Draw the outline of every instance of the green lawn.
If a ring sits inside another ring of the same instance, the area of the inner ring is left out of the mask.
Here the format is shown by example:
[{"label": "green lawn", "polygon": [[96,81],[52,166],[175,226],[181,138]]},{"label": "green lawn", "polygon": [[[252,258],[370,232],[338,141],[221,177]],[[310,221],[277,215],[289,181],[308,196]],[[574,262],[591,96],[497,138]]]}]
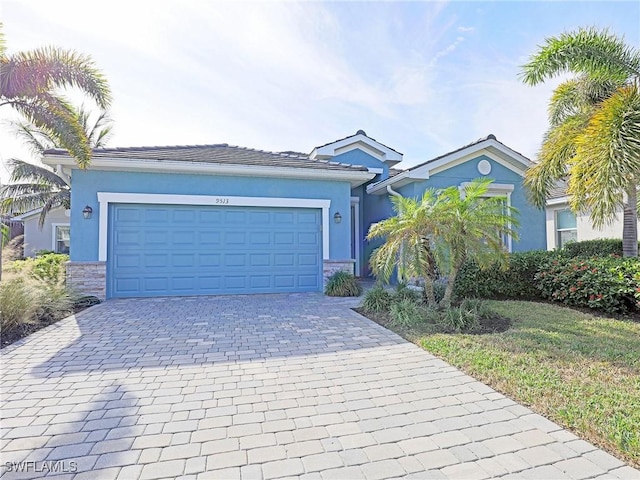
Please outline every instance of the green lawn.
[{"label": "green lawn", "polygon": [[518,301],[489,301],[491,308],[501,315],[513,319],[513,326],[504,333],[484,335],[425,334],[415,330],[399,332],[425,349],[576,433],[583,438],[607,450],[635,466],[640,466],[640,323],[599,317],[548,304]]}]

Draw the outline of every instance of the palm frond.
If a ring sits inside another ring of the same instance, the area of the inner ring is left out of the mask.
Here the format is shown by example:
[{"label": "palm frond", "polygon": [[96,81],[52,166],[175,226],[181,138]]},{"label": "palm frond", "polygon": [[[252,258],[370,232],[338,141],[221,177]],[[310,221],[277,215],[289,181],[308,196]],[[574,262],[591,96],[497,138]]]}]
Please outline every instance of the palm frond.
[{"label": "palm frond", "polygon": [[78,114],[81,126],[86,133],[91,148],[104,148],[111,134],[114,122],[107,111],[101,111],[93,123],[91,123],[91,113],[82,105],[78,111]]},{"label": "palm frond", "polygon": [[61,177],[46,167],[36,165],[17,159],[12,158],[8,162],[11,172],[10,183],[26,182],[35,183],[55,188],[64,189],[69,187],[68,183]]},{"label": "palm frond", "polygon": [[69,151],[70,155],[75,158],[80,168],[86,168],[91,162],[91,152],[86,135],[79,122],[75,111],[64,99],[48,94],[42,94],[37,101],[11,101],[10,103],[16,110],[22,114],[36,127],[42,130],[55,139],[56,144]]},{"label": "palm frond", "polygon": [[594,114],[577,143],[578,151],[576,156],[577,160],[571,171],[573,177],[569,183],[569,194],[573,196],[572,207],[576,209],[581,207],[590,209],[594,226],[600,227],[610,222],[623,204],[623,195],[631,181],[636,183],[640,177],[640,92],[635,84],[621,88],[613,95],[602,103],[600,109]]},{"label": "palm frond", "polygon": [[55,147],[55,141],[50,134],[36,127],[30,123],[22,121],[11,122],[11,126],[14,130],[19,140],[29,148],[34,155],[42,155],[45,150]]},{"label": "palm frond", "polygon": [[594,78],[607,79],[623,82],[630,77],[640,77],[640,53],[635,49],[625,44],[624,40],[610,33],[607,29],[601,30],[594,28],[582,28],[572,32],[564,33],[557,37],[548,37],[539,49],[522,68],[521,78],[526,84],[535,85],[565,72],[584,73]]},{"label": "palm frond", "polygon": [[101,71],[95,65],[91,57],[73,51],[60,49],[52,47],[45,47],[25,52],[19,52],[8,57],[3,56],[0,66],[0,89],[3,98],[12,99],[30,99],[37,98],[44,92],[50,92],[54,89],[68,87],[79,88],[96,102],[101,108],[106,109],[111,101],[111,93],[106,79]]},{"label": "palm frond", "polygon": [[12,184],[4,186],[0,190],[0,213],[9,214],[21,214],[42,207],[50,202],[53,206],[62,206],[69,209],[70,201],[70,191],[52,191],[33,184]]}]

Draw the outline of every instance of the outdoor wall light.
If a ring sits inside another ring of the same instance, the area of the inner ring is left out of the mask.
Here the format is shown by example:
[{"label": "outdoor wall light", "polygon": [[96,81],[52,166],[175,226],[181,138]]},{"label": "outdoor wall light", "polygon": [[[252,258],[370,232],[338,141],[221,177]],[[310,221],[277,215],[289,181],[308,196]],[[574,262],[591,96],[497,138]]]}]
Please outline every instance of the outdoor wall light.
[{"label": "outdoor wall light", "polygon": [[82,211],[84,219],[90,219],[92,215],[93,210],[91,206],[87,205]]},{"label": "outdoor wall light", "polygon": [[334,215],[334,222],[337,224],[341,223],[342,217],[340,213],[338,212],[337,211]]}]

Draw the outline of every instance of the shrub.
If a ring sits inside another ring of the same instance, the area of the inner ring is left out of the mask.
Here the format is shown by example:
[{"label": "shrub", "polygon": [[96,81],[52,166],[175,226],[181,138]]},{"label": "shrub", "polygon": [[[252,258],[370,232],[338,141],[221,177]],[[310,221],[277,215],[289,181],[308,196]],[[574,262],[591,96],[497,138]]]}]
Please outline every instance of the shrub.
[{"label": "shrub", "polygon": [[399,283],[396,288],[393,298],[393,302],[399,302],[403,300],[409,300],[415,303],[417,302],[421,302],[422,296],[420,290],[408,287],[406,283]]},{"label": "shrub", "polygon": [[368,313],[378,313],[389,312],[393,299],[393,295],[388,291],[384,289],[381,285],[378,284],[365,293],[362,305],[363,310]]},{"label": "shrub", "polygon": [[4,333],[25,324],[40,322],[51,322],[67,316],[72,310],[72,302],[61,283],[53,284],[24,275],[14,275],[4,279],[0,285],[0,327]]},{"label": "shrub", "polygon": [[50,284],[56,284],[64,281],[65,273],[65,264],[69,259],[69,255],[50,253],[31,258],[27,258],[23,260],[18,260],[11,263],[8,270],[14,273],[22,273],[32,278],[45,281]]},{"label": "shrub", "polygon": [[559,252],[551,252],[544,250],[510,253],[506,269],[495,264],[483,270],[474,262],[469,261],[464,264],[457,277],[454,292],[458,298],[478,297],[485,298],[501,297],[512,298],[538,298],[540,294],[536,285],[535,276],[540,268],[559,256]]},{"label": "shrub", "polygon": [[393,302],[390,308],[390,315],[391,319],[389,324],[393,326],[409,327],[425,321],[426,317],[426,311],[425,307],[418,303],[413,299],[405,298],[398,301]]},{"label": "shrub", "polygon": [[621,239],[597,239],[595,240],[591,240],[567,243],[561,251],[564,256],[572,258],[579,257],[606,257],[612,255],[622,256],[623,252],[623,243]]},{"label": "shrub", "polygon": [[344,271],[337,271],[328,278],[324,293],[329,296],[337,296],[341,297],[358,296],[362,293],[362,289],[354,275]]},{"label": "shrub", "polygon": [[568,305],[586,307],[604,311],[608,313],[623,313],[636,310],[640,312],[640,258],[627,258],[609,257],[588,259],[580,258],[558,258],[537,274],[536,279],[542,296]]},{"label": "shrub", "polygon": [[440,317],[440,323],[445,329],[460,332],[469,330],[477,326],[479,322],[479,318],[476,312],[472,310],[465,309],[460,306],[458,307],[452,307],[443,311]]}]

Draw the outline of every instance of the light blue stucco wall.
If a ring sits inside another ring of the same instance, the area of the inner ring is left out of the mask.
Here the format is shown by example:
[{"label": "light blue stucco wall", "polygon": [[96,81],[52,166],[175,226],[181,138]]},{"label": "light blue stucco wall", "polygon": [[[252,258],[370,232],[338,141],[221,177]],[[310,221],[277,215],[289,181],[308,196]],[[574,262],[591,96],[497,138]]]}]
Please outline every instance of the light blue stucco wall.
[{"label": "light blue stucco wall", "polygon": [[458,186],[463,182],[467,182],[482,176],[477,169],[478,163],[482,160],[488,161],[491,165],[491,172],[486,176],[492,179],[494,183],[515,185],[511,197],[511,205],[518,209],[520,225],[519,230],[520,240],[512,243],[512,251],[526,251],[538,249],[546,249],[546,237],[545,212],[536,208],[528,202],[522,181],[522,176],[485,155],[480,155],[466,162],[433,175],[427,180],[413,183],[397,190],[405,196],[417,197],[423,195],[425,188],[445,188],[453,185]]},{"label": "light blue stucco wall", "polygon": [[358,165],[370,168],[383,168],[383,173],[375,176],[377,177],[372,180],[375,182],[388,178],[389,173],[389,169],[388,165],[365,152],[358,149],[334,156],[331,161],[354,165]]},{"label": "light blue stucco wall", "polygon": [[[330,259],[343,260],[350,258],[350,200],[351,186],[349,182],[335,181],[273,178],[220,176],[165,173],[120,172],[93,170],[72,170],[71,227],[74,233],[71,242],[71,261],[98,261],[99,211],[97,192],[174,194],[195,195],[306,198],[331,200],[330,215]],[[92,218],[88,220],[83,218],[82,211],[86,204],[93,208]],[[341,213],[343,221],[339,224],[333,223],[333,216],[336,211]]]},{"label": "light blue stucco wall", "polygon": [[[512,242],[512,251],[525,251],[546,248],[545,213],[528,203],[522,182],[522,178],[519,174],[484,155],[480,155],[464,163],[431,176],[428,180],[416,182],[394,189],[404,196],[409,197],[421,197],[426,188],[445,188],[451,186],[456,186],[482,176],[477,169],[478,162],[484,159],[490,162],[492,168],[488,177],[492,179],[494,183],[515,185],[511,197],[511,203],[519,212],[520,227],[519,228],[520,240]],[[384,195],[365,195],[363,220],[365,235],[371,225],[394,214],[389,196]],[[381,244],[382,240],[373,242],[365,241],[364,246],[363,264],[366,268],[369,275],[368,262],[371,252]]]}]

